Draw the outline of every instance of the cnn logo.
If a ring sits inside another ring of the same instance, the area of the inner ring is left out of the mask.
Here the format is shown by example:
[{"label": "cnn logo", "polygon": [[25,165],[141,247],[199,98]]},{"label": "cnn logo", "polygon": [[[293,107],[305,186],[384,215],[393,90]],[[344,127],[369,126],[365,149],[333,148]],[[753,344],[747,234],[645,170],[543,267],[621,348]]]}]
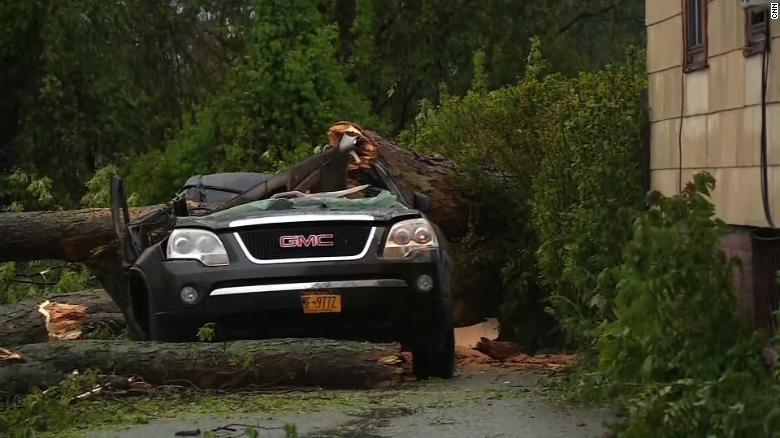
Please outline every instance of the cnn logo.
[{"label": "cnn logo", "polygon": [[778,2],[774,2],[772,3],[771,4],[770,11],[770,15],[771,19],[776,20],[780,17],[780,3]]}]

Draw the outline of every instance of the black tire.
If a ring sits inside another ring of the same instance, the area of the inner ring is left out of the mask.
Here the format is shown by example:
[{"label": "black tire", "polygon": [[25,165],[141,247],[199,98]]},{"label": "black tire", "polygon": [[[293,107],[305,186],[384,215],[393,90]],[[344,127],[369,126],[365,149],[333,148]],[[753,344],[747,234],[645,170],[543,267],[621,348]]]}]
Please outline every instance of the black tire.
[{"label": "black tire", "polygon": [[449,328],[446,332],[441,347],[436,349],[420,347],[413,352],[413,372],[418,379],[425,379],[433,377],[447,379],[451,378],[454,373],[455,362],[454,341],[454,332],[453,328]]}]

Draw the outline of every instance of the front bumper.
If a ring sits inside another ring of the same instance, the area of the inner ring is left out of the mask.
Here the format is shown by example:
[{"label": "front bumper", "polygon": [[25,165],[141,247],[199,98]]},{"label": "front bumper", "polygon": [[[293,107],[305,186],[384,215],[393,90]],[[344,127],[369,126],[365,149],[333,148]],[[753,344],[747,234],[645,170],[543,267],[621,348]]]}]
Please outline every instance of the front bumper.
[{"label": "front bumper", "polygon": [[[216,323],[221,334],[229,338],[296,337],[323,337],[379,341],[400,341],[407,344],[436,340],[451,324],[451,300],[448,261],[444,252],[422,252],[403,260],[388,260],[377,256],[385,230],[379,229],[362,259],[265,264],[256,264],[246,258],[231,234],[220,234],[230,257],[230,266],[207,267],[195,260],[165,260],[161,243],[146,250],[132,269],[132,274],[140,277],[146,285],[153,315],[150,329],[153,338],[163,340],[182,340],[194,338],[198,328],[208,322]],[[303,292],[324,290],[342,295],[342,309],[341,313],[303,314],[300,297]],[[434,278],[434,290],[419,293],[414,287],[417,277],[423,273]],[[180,297],[180,290],[186,286],[195,288],[201,296],[195,304],[185,304]]]}]

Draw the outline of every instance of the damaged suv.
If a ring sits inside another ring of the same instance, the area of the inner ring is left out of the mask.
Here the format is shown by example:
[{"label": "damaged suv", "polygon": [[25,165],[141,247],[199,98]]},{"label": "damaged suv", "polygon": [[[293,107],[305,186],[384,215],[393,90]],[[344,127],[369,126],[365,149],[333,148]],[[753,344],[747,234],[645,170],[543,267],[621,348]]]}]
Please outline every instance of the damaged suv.
[{"label": "damaged suv", "polygon": [[121,180],[115,180],[112,190],[115,225],[122,238],[130,313],[135,331],[148,339],[164,341],[193,340],[202,325],[213,322],[219,336],[225,339],[282,337],[320,337],[374,341],[399,341],[404,349],[413,351],[413,370],[418,377],[452,377],[454,362],[454,340],[452,322],[451,265],[444,236],[425,214],[430,201],[418,192],[406,199],[381,163],[376,161],[354,173],[365,138],[355,132],[348,132],[332,147],[276,176],[247,173],[206,175],[191,178],[169,207],[130,223]]}]

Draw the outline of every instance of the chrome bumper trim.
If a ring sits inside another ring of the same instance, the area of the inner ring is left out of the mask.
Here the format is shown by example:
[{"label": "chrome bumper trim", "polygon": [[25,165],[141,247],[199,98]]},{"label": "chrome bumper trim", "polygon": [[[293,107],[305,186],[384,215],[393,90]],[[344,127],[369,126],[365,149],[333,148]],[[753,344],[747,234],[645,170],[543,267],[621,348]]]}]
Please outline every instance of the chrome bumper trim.
[{"label": "chrome bumper trim", "polygon": [[368,288],[373,287],[382,288],[407,287],[408,285],[406,281],[399,279],[376,279],[374,280],[332,281],[292,283],[261,285],[241,286],[235,287],[219,288],[212,291],[210,296],[273,292],[292,291],[321,290],[336,289],[359,288]]},{"label": "chrome bumper trim", "polygon": [[229,223],[229,227],[234,228],[239,227],[259,225],[295,223],[304,222],[336,221],[340,222],[345,221],[375,221],[374,217],[370,215],[358,214],[301,214],[299,215],[275,216],[257,218],[253,218],[236,220]]}]

